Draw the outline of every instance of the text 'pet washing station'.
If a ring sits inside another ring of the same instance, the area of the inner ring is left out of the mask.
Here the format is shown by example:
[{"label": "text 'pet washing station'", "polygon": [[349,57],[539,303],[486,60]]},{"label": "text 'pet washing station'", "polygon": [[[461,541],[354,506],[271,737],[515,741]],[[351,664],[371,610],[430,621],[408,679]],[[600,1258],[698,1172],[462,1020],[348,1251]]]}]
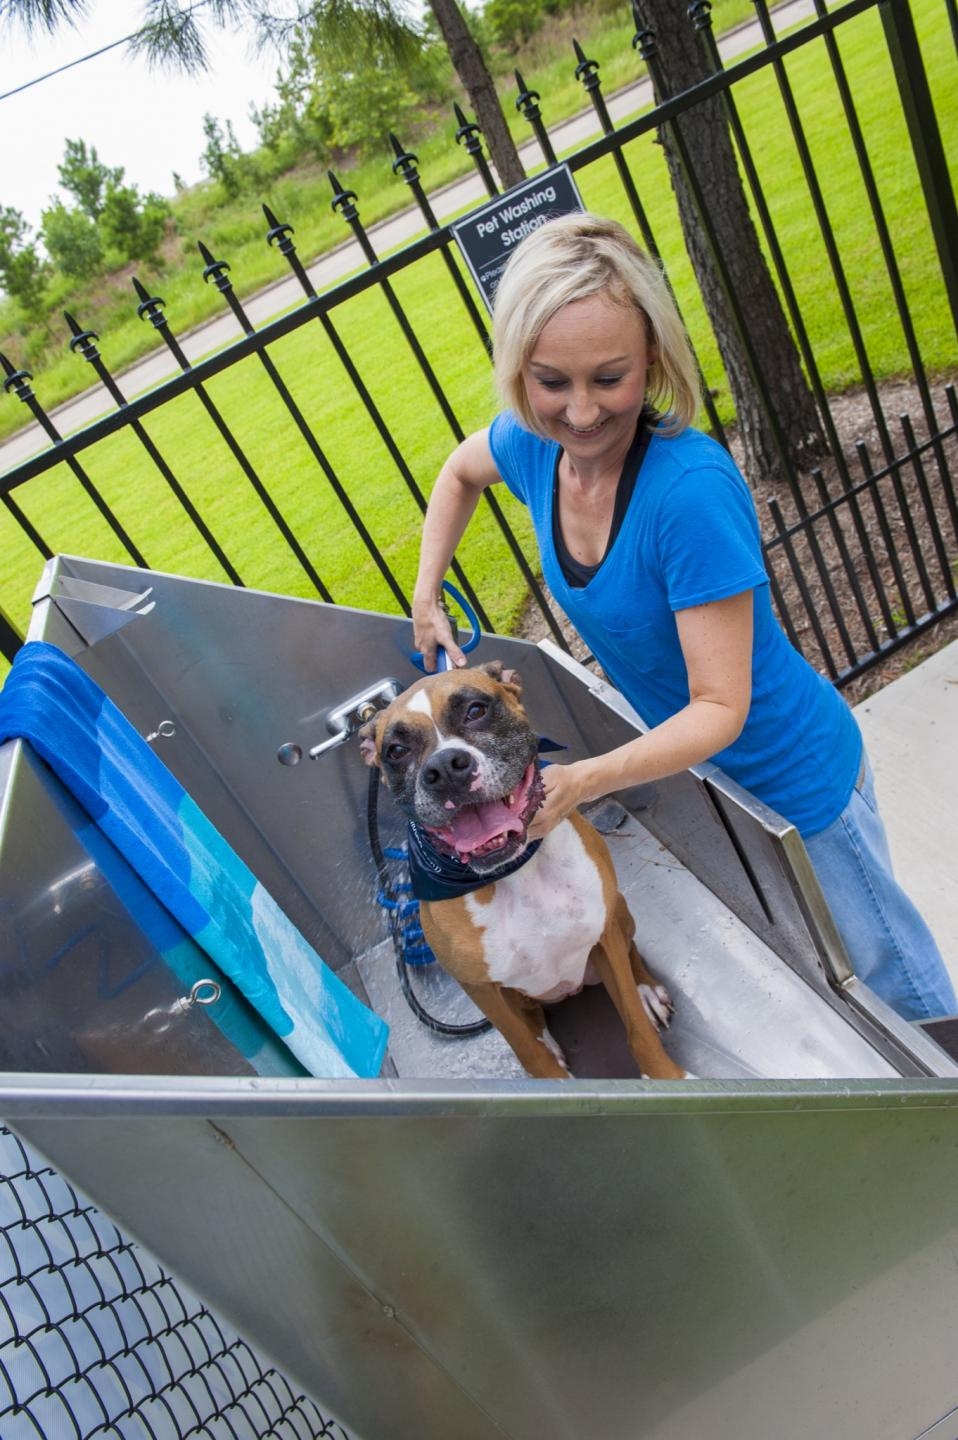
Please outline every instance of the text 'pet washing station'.
[{"label": "text 'pet washing station'", "polygon": [[[70,656],[169,768],[173,809],[192,816],[187,871],[210,867],[196,925],[142,880],[99,819],[21,739],[0,745],[0,948],[4,999],[0,1115],[334,1414],[356,1440],[600,1440],[776,1439],[954,1440],[957,1401],[958,1065],[920,1028],[901,1021],[852,976],[797,834],[710,766],[598,806],[644,954],[677,1003],[668,1050],[701,1080],[645,1083],[636,1077],[610,1008],[597,990],[568,1001],[550,1020],[580,1079],[530,1082],[494,1032],[450,1040],[415,1018],[398,983],[367,821],[369,775],[353,737],[358,716],[415,680],[408,621],[62,556],[49,563],[38,587],[30,636]],[[476,660],[502,658],[521,672],[529,717],[573,759],[623,743],[640,722],[615,692],[552,646],[484,636]],[[249,995],[204,929],[207,920],[235,939],[241,909],[271,958],[265,993]],[[354,1065],[313,1079],[331,1030],[361,1010],[369,1047],[390,1038],[378,1079]],[[475,1018],[429,964],[408,972],[422,1005],[460,1024]],[[334,1001],[310,1015],[312,953],[333,973]],[[388,854],[402,832],[385,796],[378,817]]]}]

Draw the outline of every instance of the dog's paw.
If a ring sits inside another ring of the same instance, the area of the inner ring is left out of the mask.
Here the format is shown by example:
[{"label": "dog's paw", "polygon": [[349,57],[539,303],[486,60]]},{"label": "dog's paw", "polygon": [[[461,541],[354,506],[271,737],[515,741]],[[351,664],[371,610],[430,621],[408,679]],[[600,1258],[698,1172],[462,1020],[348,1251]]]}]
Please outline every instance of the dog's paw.
[{"label": "dog's paw", "polygon": [[641,1001],[646,1013],[657,1030],[661,1031],[669,1027],[674,1011],[674,1006],[668,991],[665,986],[660,984],[654,985],[640,984],[638,988]]},{"label": "dog's paw", "polygon": [[561,1048],[548,1029],[544,1028],[538,1039],[545,1047],[567,1076],[572,1074],[567,1061]]}]

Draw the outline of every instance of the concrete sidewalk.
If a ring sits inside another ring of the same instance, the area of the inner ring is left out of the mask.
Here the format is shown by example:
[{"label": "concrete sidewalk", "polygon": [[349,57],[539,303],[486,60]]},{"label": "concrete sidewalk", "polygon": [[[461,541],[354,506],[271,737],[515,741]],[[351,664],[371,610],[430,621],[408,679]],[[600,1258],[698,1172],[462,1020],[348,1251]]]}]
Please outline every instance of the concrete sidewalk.
[{"label": "concrete sidewalk", "polygon": [[876,791],[898,877],[934,932],[954,982],[958,988],[958,725],[958,644],[956,640],[855,708],[875,772]]}]

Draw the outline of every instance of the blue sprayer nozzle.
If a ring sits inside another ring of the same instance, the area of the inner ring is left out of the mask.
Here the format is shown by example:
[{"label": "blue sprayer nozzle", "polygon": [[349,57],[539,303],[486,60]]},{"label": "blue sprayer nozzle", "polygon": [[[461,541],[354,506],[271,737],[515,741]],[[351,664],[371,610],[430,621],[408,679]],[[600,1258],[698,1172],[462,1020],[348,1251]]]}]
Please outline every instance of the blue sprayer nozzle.
[{"label": "blue sprayer nozzle", "polygon": [[[478,619],[472,607],[459,590],[448,581],[443,581],[442,590],[450,595],[463,613],[471,629],[471,633],[460,647],[464,653],[469,653],[477,646],[481,637]],[[437,673],[454,668],[444,648],[440,646],[437,650]],[[419,669],[425,671],[422,652],[414,651],[410,655],[411,662]]]}]

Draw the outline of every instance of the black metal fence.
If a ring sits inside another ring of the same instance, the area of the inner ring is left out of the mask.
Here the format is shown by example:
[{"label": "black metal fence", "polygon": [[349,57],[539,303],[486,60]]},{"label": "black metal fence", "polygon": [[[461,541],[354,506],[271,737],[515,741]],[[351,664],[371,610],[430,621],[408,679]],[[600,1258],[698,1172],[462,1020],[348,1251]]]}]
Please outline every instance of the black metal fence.
[{"label": "black metal fence", "polygon": [[[895,77],[911,152],[915,204],[933,238],[942,302],[958,318],[957,210],[908,0],[853,0],[829,11],[824,0],[812,0],[813,15],[797,30],[778,39],[765,0],[753,0],[760,44],[747,56],[723,68],[706,0],[690,4],[688,42],[704,46],[708,78],[678,96],[667,96],[658,59],[656,35],[640,23],[634,41],[655,81],[660,103],[616,128],[602,93],[597,64],[576,43],[576,73],[597,116],[600,136],[565,159],[572,171],[584,177],[609,160],[637,230],[653,253],[661,253],[634,175],[634,154],[668,127],[681,137],[682,117],[718,95],[830,450],[820,469],[801,475],[785,455],[785,483],[763,497],[760,482],[750,476],[759,504],[777,613],[795,644],[840,686],[957,607],[958,511],[952,473],[958,431],[955,391],[947,385],[937,404],[839,41],[842,29],[875,12]],[[267,241],[283,254],[304,296],[303,304],[256,329],[229,276],[229,264],[200,243],[204,282],[215,285],[243,334],[239,340],[198,363],[190,363],[164,312],[164,301],[135,280],[139,316],[154,326],[179,373],[144,395],[128,400],[99,352],[98,337],[69,315],[70,348],[90,365],[114,408],[91,425],[64,439],[31,388],[32,375],[2,357],[5,389],[23,403],[50,443],[0,479],[0,499],[19,536],[15,573],[0,585],[0,648],[9,658],[21,644],[24,568],[54,552],[29,497],[40,481],[78,488],[97,515],[108,556],[157,566],[147,549],[136,509],[106,494],[96,478],[97,456],[120,433],[134,440],[132,484],[157,476],[203,556],[182,565],[239,584],[294,590],[329,601],[343,598],[325,575],[318,549],[357,569],[371,560],[382,582],[383,608],[408,613],[409,559],[396,559],[394,533],[368,517],[380,490],[393,484],[396,507],[406,506],[406,530],[415,531],[427,500],[385,396],[395,375],[371,377],[357,361],[348,306],[361,295],[377,295],[387,323],[398,327],[410,369],[437,413],[437,430],[458,441],[465,429],[454,393],[459,382],[448,366],[442,375],[431,354],[433,337],[419,332],[399,284],[415,267],[439,263],[448,286],[450,322],[464,317],[474,348],[458,357],[458,371],[483,368],[490,346],[485,318],[458,257],[449,227],[438,221],[419,174],[417,158],[393,137],[393,169],[415,198],[427,232],[403,249],[381,260],[358,212],[357,196],[330,173],[333,208],[343,216],[366,268],[319,295],[293,241],[293,227],[266,208]],[[785,132],[798,156],[837,297],[833,325],[851,340],[865,412],[861,427],[873,433],[868,444],[844,432],[827,390],[755,154],[763,137],[750,137],[741,117],[738,89],[759,73],[772,73],[781,99]],[[890,421],[870,359],[868,337],[786,61],[811,45],[830,68],[845,121],[834,147],[852,147],[869,209],[874,243],[870,262],[884,277],[910,368],[910,393],[920,413]],[[215,398],[217,378],[253,359],[278,406],[290,444],[306,445],[318,489],[335,498],[339,519],[323,522],[325,550],[311,531],[308,498],[284,495],[282,462],[255,457],[256,447]],[[387,479],[363,486],[324,447],[322,406],[297,398],[299,376],[285,373],[280,354],[287,339],[309,326],[339,364],[335,402],[386,452]],[[487,629],[496,583],[508,563],[517,567],[545,632],[567,644],[506,503],[486,491],[488,529],[476,566],[456,563],[455,576]],[[181,462],[175,428],[160,443],[146,423],[167,416],[185,395],[201,405],[210,445],[226,445],[232,476],[223,488],[237,494],[245,487],[259,507],[241,520],[213,518],[217,507],[199,498],[203,446]],[[249,525],[269,527],[273,554],[282,553],[294,569],[279,583],[245,573],[237,554]],[[528,120],[546,166],[556,163],[537,95],[517,71],[518,109]],[[457,138],[472,156],[484,190],[497,191],[479,133],[457,107]],[[727,443],[705,376],[706,411],[713,434]],[[729,295],[736,323],[748,331],[747,296]],[[713,248],[719,248],[707,213],[700,218]],[[944,0],[956,34],[955,0]]]},{"label": "black metal fence", "polygon": [[0,1124],[0,1433],[4,1440],[263,1440],[349,1440],[337,1422],[324,1418],[309,1399],[134,1243],[8,1129]]}]

